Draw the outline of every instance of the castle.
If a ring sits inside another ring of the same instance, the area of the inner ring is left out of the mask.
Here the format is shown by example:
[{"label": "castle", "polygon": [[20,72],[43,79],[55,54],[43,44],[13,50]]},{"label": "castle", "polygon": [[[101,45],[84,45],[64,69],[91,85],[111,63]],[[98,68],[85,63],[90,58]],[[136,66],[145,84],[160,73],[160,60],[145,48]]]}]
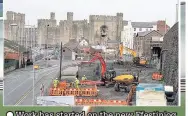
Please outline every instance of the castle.
[{"label": "castle", "polygon": [[38,19],[38,34],[37,43],[42,46],[48,43],[48,45],[52,45],[59,44],[62,40],[63,44],[67,43],[70,39],[80,39],[84,37],[84,38],[88,39],[91,44],[102,43],[102,41],[104,41],[100,36],[101,26],[105,26],[104,25],[108,28],[108,39],[115,40],[120,40],[121,34],[122,29],[123,31],[123,13],[117,13],[116,16],[95,15],[90,15],[89,18],[89,23],[87,19],[81,20],[73,20],[73,12],[67,12],[67,20],[60,20],[59,24],[57,26],[57,22],[55,18],[55,14],[56,13],[52,12],[50,14],[50,19]]}]

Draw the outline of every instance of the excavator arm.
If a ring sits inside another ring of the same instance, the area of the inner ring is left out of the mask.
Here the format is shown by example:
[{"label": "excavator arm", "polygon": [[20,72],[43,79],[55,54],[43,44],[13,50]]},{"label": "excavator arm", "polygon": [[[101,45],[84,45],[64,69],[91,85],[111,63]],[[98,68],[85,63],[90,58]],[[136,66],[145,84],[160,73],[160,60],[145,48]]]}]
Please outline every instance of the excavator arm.
[{"label": "excavator arm", "polygon": [[134,57],[133,60],[134,63],[142,64],[146,64],[148,62],[144,59],[140,59],[137,55],[136,51],[133,50],[127,47],[124,47],[122,43],[119,47],[120,56],[122,59],[123,51],[126,50],[127,51]]},{"label": "excavator arm", "polygon": [[106,68],[106,64],[103,58],[100,53],[95,53],[94,56],[90,61],[84,63],[91,63],[97,61],[95,60],[99,60],[101,64],[101,74],[102,78],[105,78]]}]

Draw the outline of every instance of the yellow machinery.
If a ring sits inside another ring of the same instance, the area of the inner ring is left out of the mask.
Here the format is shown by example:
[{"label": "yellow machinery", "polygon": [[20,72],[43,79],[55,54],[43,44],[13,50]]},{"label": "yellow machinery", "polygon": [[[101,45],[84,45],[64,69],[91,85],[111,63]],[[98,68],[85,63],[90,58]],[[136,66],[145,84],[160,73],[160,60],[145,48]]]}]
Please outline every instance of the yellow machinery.
[{"label": "yellow machinery", "polygon": [[115,91],[120,91],[120,89],[125,89],[125,92],[129,92],[131,88],[131,87],[133,84],[137,85],[139,83],[138,76],[135,76],[127,74],[125,75],[116,76],[116,77],[112,79],[116,82],[115,83],[114,87]]},{"label": "yellow machinery", "polygon": [[137,52],[127,47],[124,47],[123,44],[120,44],[119,48],[120,58],[122,58],[124,49],[130,53],[133,57],[133,61],[135,64],[139,64],[143,65],[147,64],[147,61],[143,58],[138,57],[137,53],[135,53]]},{"label": "yellow machinery", "polygon": [[116,77],[112,80],[116,81],[120,81],[124,82],[127,81],[128,82],[134,80],[134,76],[132,75],[120,75]]}]

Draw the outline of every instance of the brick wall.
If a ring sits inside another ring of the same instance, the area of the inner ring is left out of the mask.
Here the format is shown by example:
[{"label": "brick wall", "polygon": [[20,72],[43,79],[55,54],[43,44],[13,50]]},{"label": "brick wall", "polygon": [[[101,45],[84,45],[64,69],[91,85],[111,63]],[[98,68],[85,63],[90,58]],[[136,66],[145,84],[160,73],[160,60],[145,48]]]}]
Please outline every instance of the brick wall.
[{"label": "brick wall", "polygon": [[[166,31],[166,33],[169,29],[169,26],[167,24],[165,28],[165,21],[157,21],[157,29],[160,33],[164,34],[165,32]],[[165,29],[166,29],[166,30],[165,30]]]}]

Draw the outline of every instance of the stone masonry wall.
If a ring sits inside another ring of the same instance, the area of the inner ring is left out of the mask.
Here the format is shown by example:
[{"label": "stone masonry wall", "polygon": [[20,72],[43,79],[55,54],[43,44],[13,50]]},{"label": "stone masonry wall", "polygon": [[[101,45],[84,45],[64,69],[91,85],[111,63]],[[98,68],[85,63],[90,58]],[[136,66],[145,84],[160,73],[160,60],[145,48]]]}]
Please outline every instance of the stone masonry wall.
[{"label": "stone masonry wall", "polygon": [[[164,41],[163,45],[162,50],[166,49],[167,51],[166,50],[163,54],[163,56],[166,56],[162,58],[164,59],[162,62],[162,73],[164,77],[164,81],[166,85],[170,85],[174,87],[175,92],[178,92],[178,84],[179,80],[178,75],[178,23],[176,23],[166,34],[164,37],[163,41]],[[173,105],[177,105],[178,103],[178,94],[176,94],[176,99],[173,103]]]}]

